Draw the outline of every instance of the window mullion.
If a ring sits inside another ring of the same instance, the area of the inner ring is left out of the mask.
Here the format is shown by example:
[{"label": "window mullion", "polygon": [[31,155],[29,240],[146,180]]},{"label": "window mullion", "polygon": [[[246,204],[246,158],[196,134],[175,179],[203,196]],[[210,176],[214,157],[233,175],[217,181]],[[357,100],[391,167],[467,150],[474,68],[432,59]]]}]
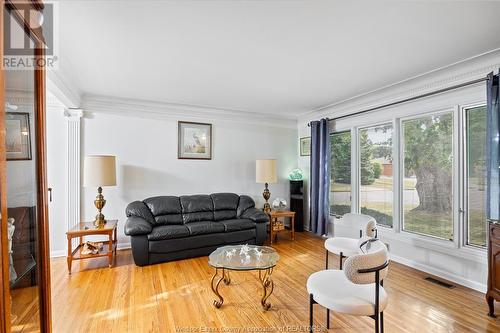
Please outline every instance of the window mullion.
[{"label": "window mullion", "polygon": [[454,112],[454,124],[455,134],[453,138],[453,152],[454,156],[453,167],[453,187],[452,191],[453,197],[453,241],[456,248],[460,248],[463,235],[463,204],[462,197],[463,189],[462,187],[463,183],[461,175],[462,165],[463,161],[462,157],[461,148],[462,144],[460,138],[463,138],[462,118],[459,110],[459,106],[457,105]]},{"label": "window mullion", "polygon": [[358,138],[358,130],[356,126],[351,129],[351,189],[351,204],[352,202],[351,212],[356,213],[360,213],[359,194],[360,189],[359,182],[359,158],[360,158],[358,146],[359,139]]},{"label": "window mullion", "polygon": [[393,136],[393,200],[393,231],[398,234],[402,228],[402,191],[401,184],[404,184],[404,180],[402,183],[402,177],[403,173],[401,168],[402,168],[403,163],[400,162],[401,150],[401,133],[400,120],[395,118],[393,125],[394,129]]}]

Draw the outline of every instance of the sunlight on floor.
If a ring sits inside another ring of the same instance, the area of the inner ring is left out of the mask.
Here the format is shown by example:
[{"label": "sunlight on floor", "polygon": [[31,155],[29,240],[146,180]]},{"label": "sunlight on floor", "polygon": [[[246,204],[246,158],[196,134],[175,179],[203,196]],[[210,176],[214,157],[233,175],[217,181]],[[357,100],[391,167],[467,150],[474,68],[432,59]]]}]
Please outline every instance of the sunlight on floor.
[{"label": "sunlight on floor", "polygon": [[104,318],[108,320],[111,320],[123,317],[124,315],[124,311],[120,310],[113,309],[109,309],[109,310],[102,311],[91,315],[92,318]]}]

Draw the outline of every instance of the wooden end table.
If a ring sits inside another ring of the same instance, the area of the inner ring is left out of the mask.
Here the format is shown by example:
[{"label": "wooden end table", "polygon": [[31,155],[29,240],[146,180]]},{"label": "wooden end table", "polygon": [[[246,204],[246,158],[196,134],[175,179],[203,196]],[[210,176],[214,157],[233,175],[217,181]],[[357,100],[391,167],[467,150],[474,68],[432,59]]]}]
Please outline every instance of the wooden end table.
[{"label": "wooden end table", "polygon": [[284,223],[284,221],[280,221],[280,218],[284,218],[288,217],[291,219],[290,228],[290,235],[292,240],[294,240],[294,236],[295,230],[294,231],[295,219],[295,212],[291,211],[272,211],[268,213],[270,221],[270,227],[269,225],[270,233],[270,243],[272,246],[273,241],[277,241],[277,234],[282,231],[286,230]]},{"label": "wooden end table", "polygon": [[[80,260],[107,256],[109,260],[109,267],[112,267],[113,255],[116,255],[117,235],[117,228],[118,220],[108,220],[102,228],[95,227],[93,222],[81,222],[67,232],[68,249],[67,262],[69,274],[71,274],[72,262],[74,260]],[[96,254],[82,254],[81,252],[83,249],[85,236],[92,236],[95,235],[108,235],[108,241],[103,241],[103,249]],[[79,238],[79,245],[72,251],[72,238]]]}]

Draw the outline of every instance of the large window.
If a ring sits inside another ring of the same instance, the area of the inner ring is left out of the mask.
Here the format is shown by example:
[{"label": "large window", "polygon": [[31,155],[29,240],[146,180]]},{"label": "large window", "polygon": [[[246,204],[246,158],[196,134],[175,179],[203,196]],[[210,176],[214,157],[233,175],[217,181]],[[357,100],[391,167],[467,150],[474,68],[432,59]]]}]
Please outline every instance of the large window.
[{"label": "large window", "polygon": [[486,147],[487,113],[486,105],[476,105],[462,108],[462,112],[455,111],[461,106],[456,104],[452,111],[440,111],[417,114],[411,110],[398,112],[393,119],[387,118],[376,125],[366,125],[367,118],[360,119],[365,125],[358,124],[352,119],[345,123],[342,121],[335,125],[344,128],[351,125],[351,130],[332,133],[330,137],[331,149],[330,212],[335,216],[354,211],[374,217],[379,225],[394,228],[396,233],[400,231],[417,234],[415,238],[433,237],[435,242],[453,241],[457,248],[465,246],[485,249],[487,242],[486,196]]},{"label": "large window", "polygon": [[392,227],[393,221],[393,175],[392,152],[392,143],[393,125],[390,123],[372,127],[360,129],[358,133],[359,155],[360,195],[360,199],[361,213],[369,215],[375,218],[378,224]]},{"label": "large window", "polygon": [[486,133],[487,115],[485,106],[470,108],[465,111],[466,135],[466,164],[465,168],[466,172],[466,191],[465,195],[466,201],[466,210],[465,214],[467,234],[467,244],[478,246],[486,246],[486,232],[487,228],[486,217],[486,144]]},{"label": "large window", "polygon": [[454,130],[453,113],[449,112],[406,120],[402,121],[403,159],[404,164],[402,182],[403,187],[403,230],[453,240],[453,136]]},{"label": "large window", "polygon": [[331,163],[330,204],[330,213],[336,215],[342,215],[351,212],[351,131],[332,133],[330,137],[331,143]]}]

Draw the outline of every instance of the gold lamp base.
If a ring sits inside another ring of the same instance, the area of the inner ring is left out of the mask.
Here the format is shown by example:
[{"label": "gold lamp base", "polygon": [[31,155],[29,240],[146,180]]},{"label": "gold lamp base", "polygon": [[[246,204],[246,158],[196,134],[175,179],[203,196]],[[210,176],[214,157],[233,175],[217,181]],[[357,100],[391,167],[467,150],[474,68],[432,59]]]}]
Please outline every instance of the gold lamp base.
[{"label": "gold lamp base", "polygon": [[98,228],[103,228],[106,222],[105,217],[102,213],[102,209],[103,209],[106,203],[106,199],[105,201],[103,194],[102,196],[102,187],[98,187],[98,196],[97,194],[95,201],[94,199],[94,204],[98,211],[98,215],[97,213],[94,223],[94,227],[95,226]]},{"label": "gold lamp base", "polygon": [[268,201],[271,195],[271,194],[268,187],[268,183],[265,183],[265,189],[263,193],[263,196],[265,200],[265,205],[264,203],[263,211],[266,213],[270,213],[271,211],[271,207]]}]

